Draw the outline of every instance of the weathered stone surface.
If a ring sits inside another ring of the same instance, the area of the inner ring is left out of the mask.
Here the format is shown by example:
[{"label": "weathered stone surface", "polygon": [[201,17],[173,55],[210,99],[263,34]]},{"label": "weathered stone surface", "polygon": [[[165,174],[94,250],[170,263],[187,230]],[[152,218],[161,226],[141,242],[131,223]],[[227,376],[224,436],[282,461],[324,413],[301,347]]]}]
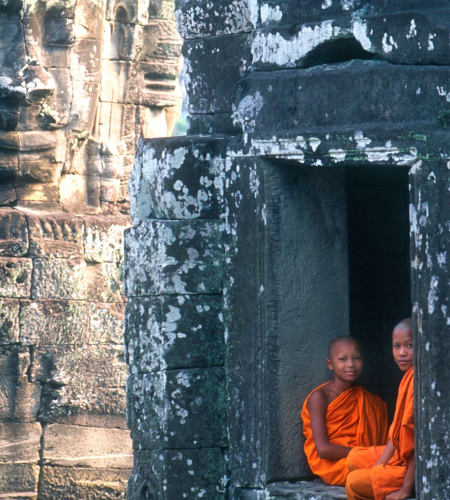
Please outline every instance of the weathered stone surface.
[{"label": "weathered stone surface", "polygon": [[30,248],[30,256],[40,258],[81,258],[83,255],[83,220],[77,217],[67,214],[59,213],[61,214],[29,215],[27,217],[29,230]]},{"label": "weathered stone surface", "polygon": [[185,2],[175,1],[178,29],[182,37],[186,39],[191,38],[196,38],[200,36],[208,36],[227,35],[242,32],[250,32],[255,28],[259,18],[258,4],[249,0],[243,0],[239,2],[209,2],[203,1],[198,3],[190,1]]},{"label": "weathered stone surface", "polygon": [[216,37],[212,38],[206,37],[185,42],[183,49],[184,57],[188,58],[189,62],[186,66],[186,91],[189,99],[189,110],[190,114],[221,113],[231,113],[237,82],[248,73],[252,62],[252,55],[250,51],[251,36],[247,34]]},{"label": "weathered stone surface", "polygon": [[17,346],[8,346],[0,348],[0,421],[7,421],[34,422],[39,408],[40,402],[41,388],[39,384],[32,383],[28,378],[28,374],[31,363],[30,351],[27,347]]},{"label": "weathered stone surface", "polygon": [[345,488],[341,487],[327,485],[320,480],[312,481],[300,481],[295,483],[281,482],[272,483],[263,490],[239,489],[235,489],[235,496],[236,500],[256,500],[263,495],[269,500],[280,500],[285,498],[289,498],[297,500],[309,500],[313,498],[319,500],[346,500]]},{"label": "weathered stone surface", "polygon": [[123,230],[130,225],[129,219],[125,217],[108,217],[86,216],[83,218],[85,223],[84,244],[84,252],[85,260],[89,262],[121,262],[123,259]]},{"label": "weathered stone surface", "polygon": [[171,500],[176,498],[192,500],[199,498],[205,498],[213,500],[223,500],[225,496],[225,491],[228,481],[226,466],[226,457],[220,448],[205,449],[171,450],[160,452],[154,452],[146,450],[135,452],[135,462],[128,486],[128,499],[138,499],[144,495],[148,498],[157,498],[161,500]]},{"label": "weathered stone surface", "polygon": [[5,256],[20,257],[25,255],[28,250],[28,229],[25,215],[16,210],[10,210],[4,209],[0,211],[0,255]]},{"label": "weathered stone surface", "polygon": [[[377,61],[352,61],[329,67],[325,73],[320,67],[303,70],[283,71],[275,80],[271,73],[254,73],[247,79],[241,82],[236,107],[235,118],[241,125],[244,132],[257,134],[269,138],[279,130],[296,130],[298,135],[300,131],[314,127],[314,130],[352,124],[355,135],[354,127],[369,123],[386,124],[413,122],[422,122],[421,126],[438,126],[438,110],[450,110],[450,104],[446,99],[446,94],[438,90],[446,87],[445,70],[439,67],[411,66],[399,66]],[[363,147],[370,158],[372,145],[368,142]],[[273,99],[278,95],[290,96],[285,99]],[[367,96],[364,91],[369,86],[373,89]],[[326,88],[327,100],[322,97]],[[385,93],[386,86],[390,89],[389,93]],[[330,149],[329,155],[337,153]],[[354,136],[350,141],[357,142]]]},{"label": "weathered stone surface", "polygon": [[107,346],[97,345],[89,346],[44,346],[36,348],[34,356],[34,362],[30,375],[33,381],[43,384],[43,390],[41,406],[39,410],[39,420],[44,421],[62,421],[75,424],[80,421],[82,425],[101,425],[106,427],[119,426],[118,421],[125,418],[125,388],[127,368],[123,360],[123,347],[111,345]]},{"label": "weathered stone surface", "polygon": [[13,500],[17,499],[26,500],[35,500],[37,492],[39,473],[39,466],[34,464],[0,464],[0,490],[6,500]]},{"label": "weathered stone surface", "polygon": [[84,500],[125,500],[126,485],[131,471],[124,469],[116,469],[73,467],[50,467],[44,466],[42,469],[42,477],[40,485],[40,495],[47,499],[78,500],[81,498]]},{"label": "weathered stone surface", "polygon": [[220,296],[196,295],[165,296],[146,298],[133,298],[128,301],[126,316],[126,342],[127,360],[131,373],[142,373],[167,369],[184,368],[194,368],[223,365],[225,360],[225,354],[224,331]]},{"label": "weathered stone surface", "polygon": [[223,271],[222,254],[223,250],[222,239],[222,223],[218,221],[193,221],[142,221],[139,226],[126,230],[125,243],[126,262],[124,272],[124,286],[128,296],[150,295],[164,293],[169,294],[214,293],[220,293],[222,286],[222,275]]},{"label": "weathered stone surface", "polygon": [[[129,225],[126,186],[138,138],[150,131],[158,137],[171,133],[181,105],[178,77],[182,43],[177,32],[172,5],[151,6],[147,0],[63,2],[41,1],[20,6],[13,0],[0,1],[0,206],[0,276],[0,422],[52,422],[47,429],[47,443],[52,442],[52,465],[39,470],[41,464],[0,464],[0,497],[51,500],[92,500],[124,498],[130,467],[130,440],[125,438],[125,389],[126,367],[123,361],[123,296],[122,291],[123,229]],[[60,420],[67,424],[56,437],[53,423]],[[149,10],[159,19],[149,19]],[[128,445],[128,458],[122,453]]]},{"label": "weathered stone surface", "polygon": [[19,342],[19,300],[15,299],[0,299],[0,345],[9,344],[15,344]]},{"label": "weathered stone surface", "polygon": [[190,135],[200,135],[202,136],[212,134],[222,135],[223,134],[235,134],[238,132],[232,120],[230,113],[216,113],[214,114],[209,114],[189,115],[187,118],[187,133]]},{"label": "weathered stone surface", "polygon": [[[2,206],[6,206],[10,205],[16,201],[17,199],[16,193],[13,184],[3,184],[0,188],[0,203]],[[0,160],[0,172],[1,170],[1,165],[2,167],[1,158]]]},{"label": "weathered stone surface", "polygon": [[[132,222],[136,225],[139,220],[150,218],[165,219],[172,219],[219,218],[223,210],[223,181],[225,166],[224,161],[225,141],[212,140],[196,140],[174,137],[163,145],[160,141],[152,140],[141,141],[137,155],[134,169],[130,178],[130,206]],[[192,169],[196,170],[196,175],[192,176]]]},{"label": "weathered stone surface", "polygon": [[31,293],[32,299],[68,299],[81,300],[86,298],[86,290],[87,286],[86,279],[86,264],[84,260],[78,259],[53,259],[49,260],[39,259],[34,259],[34,263],[33,284]]},{"label": "weathered stone surface", "polygon": [[0,463],[6,464],[25,463],[37,463],[39,456],[40,442],[42,431],[41,425],[37,423],[18,423],[6,422],[0,424],[0,444],[2,448],[2,453],[0,457]]},{"label": "weathered stone surface", "polygon": [[59,300],[44,300],[40,301],[22,301],[20,315],[20,343],[31,345],[78,345],[101,344],[112,342],[118,344],[122,343],[123,331],[123,320],[124,306],[120,304],[106,304],[86,302]]},{"label": "weathered stone surface", "polygon": [[30,297],[31,288],[32,270],[33,267],[31,259],[19,258],[0,258],[0,296],[5,297],[26,298]]},{"label": "weathered stone surface", "polygon": [[127,418],[135,448],[156,449],[165,449],[200,448],[226,445],[226,432],[225,383],[224,368],[213,368],[162,371],[157,373],[130,376],[127,385],[128,411]]},{"label": "weathered stone surface", "polygon": [[43,460],[46,466],[103,468],[108,469],[130,469],[132,465],[132,445],[128,430],[55,424],[48,424],[44,430]]},{"label": "weathered stone surface", "polygon": [[98,264],[87,266],[86,273],[86,281],[87,285],[86,296],[87,300],[102,302],[119,302],[123,300],[122,281],[123,272],[122,261],[118,261],[116,262],[105,262]]}]

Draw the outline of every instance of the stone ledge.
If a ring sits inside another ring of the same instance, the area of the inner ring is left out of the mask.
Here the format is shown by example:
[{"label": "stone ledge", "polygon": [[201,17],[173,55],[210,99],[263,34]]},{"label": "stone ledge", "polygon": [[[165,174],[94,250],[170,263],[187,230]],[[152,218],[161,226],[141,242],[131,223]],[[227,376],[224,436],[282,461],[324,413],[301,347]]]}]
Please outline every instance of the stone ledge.
[{"label": "stone ledge", "polygon": [[[295,483],[283,482],[279,482],[268,485],[264,491],[265,496],[261,496],[257,495],[263,491],[259,490],[247,490],[250,495],[241,495],[242,500],[264,499],[277,500],[288,498],[298,500],[347,500],[344,487],[332,486],[325,484],[321,479],[316,479],[311,481],[300,481]],[[241,492],[245,492],[246,490],[241,490]]]},{"label": "stone ledge", "polygon": [[333,486],[327,485],[318,479],[311,481],[301,481],[296,483],[282,482],[270,484],[266,488],[270,495],[270,498],[274,500],[280,498],[291,498],[297,500],[347,500],[344,487]]}]

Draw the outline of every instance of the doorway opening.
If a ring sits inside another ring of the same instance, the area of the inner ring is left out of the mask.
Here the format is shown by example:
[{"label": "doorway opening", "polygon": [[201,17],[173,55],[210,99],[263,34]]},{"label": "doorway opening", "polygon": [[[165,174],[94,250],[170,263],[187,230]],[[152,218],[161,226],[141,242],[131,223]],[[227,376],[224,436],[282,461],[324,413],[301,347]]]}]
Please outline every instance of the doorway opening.
[{"label": "doorway opening", "polygon": [[359,382],[372,392],[382,397],[387,403],[390,423],[394,414],[398,387],[403,374],[394,362],[392,357],[391,338],[393,326],[403,319],[411,316],[411,288],[410,269],[408,168],[396,167],[346,167],[345,172],[348,232],[349,292],[349,313],[350,335],[358,339],[362,345],[365,355],[365,370]]}]

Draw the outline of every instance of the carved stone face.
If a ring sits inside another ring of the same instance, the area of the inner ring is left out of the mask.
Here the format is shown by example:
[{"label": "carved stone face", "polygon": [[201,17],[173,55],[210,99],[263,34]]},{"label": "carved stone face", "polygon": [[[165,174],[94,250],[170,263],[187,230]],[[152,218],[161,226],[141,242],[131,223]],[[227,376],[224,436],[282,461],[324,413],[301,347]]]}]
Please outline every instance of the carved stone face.
[{"label": "carved stone face", "polygon": [[[170,127],[170,111],[164,112],[167,106],[173,108],[179,100],[176,81],[180,46],[173,21],[169,30],[160,27],[167,21],[149,22],[149,2],[135,0],[118,2],[106,0],[0,0],[0,179],[6,187],[0,194],[0,205],[17,200],[20,205],[33,208],[54,209],[61,207],[67,211],[99,212],[103,204],[119,201],[124,162],[131,165],[137,138],[141,135],[165,135]],[[158,56],[158,47],[164,46],[164,38],[167,46]]]},{"label": "carved stone face", "polygon": [[37,201],[58,202],[59,196],[58,180],[62,170],[68,170],[83,141],[88,138],[94,122],[101,77],[101,41],[105,7],[95,0],[73,1],[28,1],[6,0],[0,4],[0,132],[1,164],[0,171],[2,178],[14,180],[18,199],[22,201]]}]

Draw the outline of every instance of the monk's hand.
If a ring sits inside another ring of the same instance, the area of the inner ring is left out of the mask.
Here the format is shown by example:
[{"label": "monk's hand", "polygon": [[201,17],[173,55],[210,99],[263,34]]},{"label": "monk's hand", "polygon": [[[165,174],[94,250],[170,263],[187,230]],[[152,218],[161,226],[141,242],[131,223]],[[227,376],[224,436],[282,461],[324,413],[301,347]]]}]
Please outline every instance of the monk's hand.
[{"label": "monk's hand", "polygon": [[386,496],[385,500],[406,500],[410,498],[411,498],[411,492],[408,492],[402,488],[402,489],[392,492],[388,495]]}]

